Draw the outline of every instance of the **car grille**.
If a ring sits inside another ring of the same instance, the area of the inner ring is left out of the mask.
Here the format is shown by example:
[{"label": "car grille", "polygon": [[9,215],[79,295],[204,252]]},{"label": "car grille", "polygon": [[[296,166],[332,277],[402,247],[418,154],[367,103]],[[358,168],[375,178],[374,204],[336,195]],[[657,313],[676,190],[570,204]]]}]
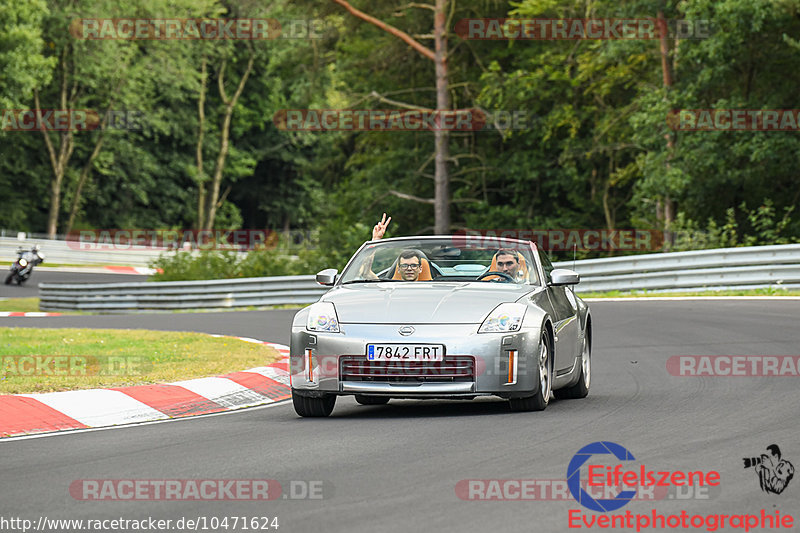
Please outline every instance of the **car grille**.
[{"label": "car grille", "polygon": [[475,360],[473,356],[445,356],[443,361],[429,362],[406,361],[388,362],[367,361],[366,356],[345,355],[340,357],[340,372],[341,380],[354,381],[399,382],[452,382],[475,381]]}]

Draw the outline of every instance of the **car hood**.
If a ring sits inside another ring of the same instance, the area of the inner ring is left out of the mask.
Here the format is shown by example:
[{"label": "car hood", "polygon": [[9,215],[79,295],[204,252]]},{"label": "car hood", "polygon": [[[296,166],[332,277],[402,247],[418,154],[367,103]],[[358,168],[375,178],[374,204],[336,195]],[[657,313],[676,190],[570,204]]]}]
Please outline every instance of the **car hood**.
[{"label": "car hood", "polygon": [[340,286],[326,294],[321,300],[334,303],[340,323],[397,324],[445,323],[480,323],[499,303],[514,302],[534,288],[528,285],[491,283],[423,282],[379,282],[375,283]]}]

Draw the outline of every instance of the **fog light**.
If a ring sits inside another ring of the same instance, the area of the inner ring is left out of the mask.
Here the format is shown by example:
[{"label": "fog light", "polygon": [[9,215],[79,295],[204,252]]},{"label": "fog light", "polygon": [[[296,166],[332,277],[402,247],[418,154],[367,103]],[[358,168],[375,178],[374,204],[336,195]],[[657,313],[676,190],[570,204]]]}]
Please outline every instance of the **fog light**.
[{"label": "fog light", "polygon": [[516,384],[517,380],[517,371],[518,363],[517,350],[510,350],[507,352],[508,356],[508,368],[507,385],[511,385]]},{"label": "fog light", "polygon": [[307,376],[306,374],[307,381],[312,383],[314,382],[313,373],[313,368],[312,349],[308,348],[305,351],[306,366],[306,370]]}]

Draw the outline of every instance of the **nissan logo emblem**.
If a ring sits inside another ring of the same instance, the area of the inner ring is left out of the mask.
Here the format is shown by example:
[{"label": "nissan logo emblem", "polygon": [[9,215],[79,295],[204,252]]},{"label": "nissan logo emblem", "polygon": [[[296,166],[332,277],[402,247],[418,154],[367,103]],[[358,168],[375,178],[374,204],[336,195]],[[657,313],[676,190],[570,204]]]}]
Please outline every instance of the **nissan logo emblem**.
[{"label": "nissan logo emblem", "polygon": [[415,332],[415,328],[412,326],[401,326],[398,331],[401,335],[406,336],[410,335]]}]

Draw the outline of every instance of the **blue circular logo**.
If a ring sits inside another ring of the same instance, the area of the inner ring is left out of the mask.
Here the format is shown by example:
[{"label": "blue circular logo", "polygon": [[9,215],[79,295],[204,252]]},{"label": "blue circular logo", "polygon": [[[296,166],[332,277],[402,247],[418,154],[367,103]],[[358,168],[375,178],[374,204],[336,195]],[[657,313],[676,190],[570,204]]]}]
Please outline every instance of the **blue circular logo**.
[{"label": "blue circular logo", "polygon": [[580,476],[581,466],[589,460],[593,455],[606,454],[611,454],[621,461],[635,460],[634,456],[623,446],[609,441],[598,441],[587,445],[580,449],[573,457],[568,465],[567,480],[569,490],[573,498],[584,507],[597,512],[607,512],[616,510],[626,505],[636,494],[636,490],[624,490],[620,492],[612,499],[595,499],[582,488]]}]

